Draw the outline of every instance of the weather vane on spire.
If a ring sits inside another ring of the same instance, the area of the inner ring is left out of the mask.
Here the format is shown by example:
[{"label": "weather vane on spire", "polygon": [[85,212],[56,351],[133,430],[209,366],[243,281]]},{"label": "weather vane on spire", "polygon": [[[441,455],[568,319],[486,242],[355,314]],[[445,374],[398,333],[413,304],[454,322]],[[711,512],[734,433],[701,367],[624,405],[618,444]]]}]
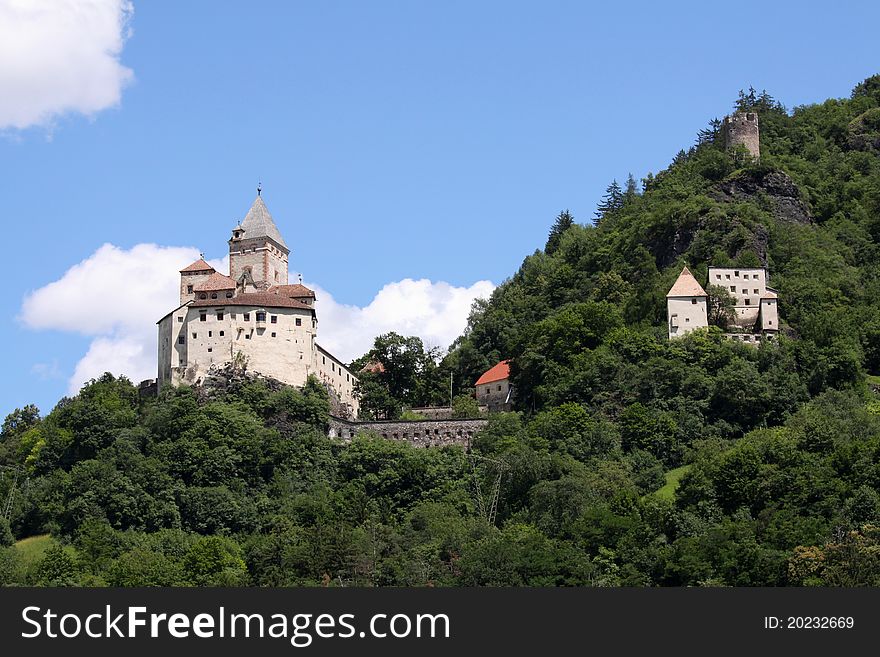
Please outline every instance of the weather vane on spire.
[{"label": "weather vane on spire", "polygon": [[260,180],[259,182],[258,180],[257,191],[258,196],[261,196],[262,185]]}]

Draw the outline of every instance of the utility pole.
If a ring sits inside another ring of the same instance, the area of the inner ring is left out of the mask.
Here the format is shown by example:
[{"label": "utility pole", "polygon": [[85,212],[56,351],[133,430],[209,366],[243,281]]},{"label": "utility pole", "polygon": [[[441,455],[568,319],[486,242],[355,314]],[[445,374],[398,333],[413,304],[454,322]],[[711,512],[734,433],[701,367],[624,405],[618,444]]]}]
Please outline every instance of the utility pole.
[{"label": "utility pole", "polygon": [[450,372],[450,389],[449,387],[450,393],[450,409],[451,409],[453,405],[452,400],[453,402],[453,374],[454,373]]}]

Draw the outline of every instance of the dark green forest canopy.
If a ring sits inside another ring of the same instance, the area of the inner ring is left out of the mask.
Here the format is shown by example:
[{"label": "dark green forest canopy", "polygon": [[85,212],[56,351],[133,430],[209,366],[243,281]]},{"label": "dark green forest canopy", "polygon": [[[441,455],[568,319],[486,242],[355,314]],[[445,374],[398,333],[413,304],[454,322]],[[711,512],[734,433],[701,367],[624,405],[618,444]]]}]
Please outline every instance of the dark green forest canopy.
[{"label": "dark green forest canopy", "polygon": [[[370,411],[396,416],[407,406],[448,403],[450,375],[454,395],[466,394],[480,374],[502,359],[510,359],[517,395],[515,412],[492,415],[467,454],[462,448],[422,449],[365,434],[346,444],[325,437],[330,401],[316,380],[299,390],[250,381],[212,392],[185,387],[143,399],[129,381],[104,375],[45,415],[28,406],[6,417],[0,437],[0,501],[10,503],[9,521],[0,518],[0,584],[75,585],[637,585],[880,585],[880,269],[880,76],[858,84],[850,98],[787,110],[766,93],[742,92],[734,108],[759,113],[761,161],[725,149],[717,119],[698,132],[696,143],[642,184],[611,185],[594,222],[582,226],[566,211],[547,219],[549,240],[486,300],[475,303],[467,330],[443,359],[416,339],[388,334],[356,366],[385,360],[385,375],[364,376]],[[704,282],[708,265],[766,266],[780,299],[781,336],[757,348],[726,340],[716,328],[667,341],[665,295],[685,263]],[[497,495],[497,516],[485,512]]]}]

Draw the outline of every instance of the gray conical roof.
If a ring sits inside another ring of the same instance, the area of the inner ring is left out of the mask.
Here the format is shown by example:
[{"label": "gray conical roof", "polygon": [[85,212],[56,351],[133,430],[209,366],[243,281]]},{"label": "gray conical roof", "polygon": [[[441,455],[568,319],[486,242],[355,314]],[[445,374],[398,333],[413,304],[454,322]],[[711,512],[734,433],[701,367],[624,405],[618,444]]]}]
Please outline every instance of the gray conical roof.
[{"label": "gray conical roof", "polygon": [[258,195],[244,219],[241,223],[241,227],[245,232],[243,236],[245,240],[262,237],[269,237],[286,249],[288,248],[272,218],[271,214],[263,201],[261,196]]}]

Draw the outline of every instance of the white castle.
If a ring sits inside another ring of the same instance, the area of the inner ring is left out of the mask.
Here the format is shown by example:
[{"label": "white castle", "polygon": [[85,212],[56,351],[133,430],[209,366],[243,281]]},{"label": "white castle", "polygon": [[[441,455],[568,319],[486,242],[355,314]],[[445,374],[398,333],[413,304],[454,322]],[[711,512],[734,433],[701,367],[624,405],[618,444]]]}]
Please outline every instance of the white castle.
[{"label": "white castle", "polygon": [[202,258],[180,271],[180,305],[158,321],[158,386],[199,383],[212,366],[235,365],[294,386],[302,386],[311,374],[332,387],[351,417],[356,417],[359,405],[354,392],[355,377],[344,364],[316,342],[318,325],[314,292],[301,284],[288,285],[288,259],[290,252],[263,200],[258,187],[258,195],[243,221],[233,229],[229,243],[229,275],[218,272]]},{"label": "white castle", "polygon": [[[768,276],[765,268],[726,268],[710,266],[708,270],[708,284],[723,287],[734,300],[734,315],[730,332],[726,334],[730,338],[756,344],[779,331],[777,291],[767,285]],[[696,329],[708,327],[708,294],[685,266],[667,295],[668,335],[670,339],[684,335]]]}]

